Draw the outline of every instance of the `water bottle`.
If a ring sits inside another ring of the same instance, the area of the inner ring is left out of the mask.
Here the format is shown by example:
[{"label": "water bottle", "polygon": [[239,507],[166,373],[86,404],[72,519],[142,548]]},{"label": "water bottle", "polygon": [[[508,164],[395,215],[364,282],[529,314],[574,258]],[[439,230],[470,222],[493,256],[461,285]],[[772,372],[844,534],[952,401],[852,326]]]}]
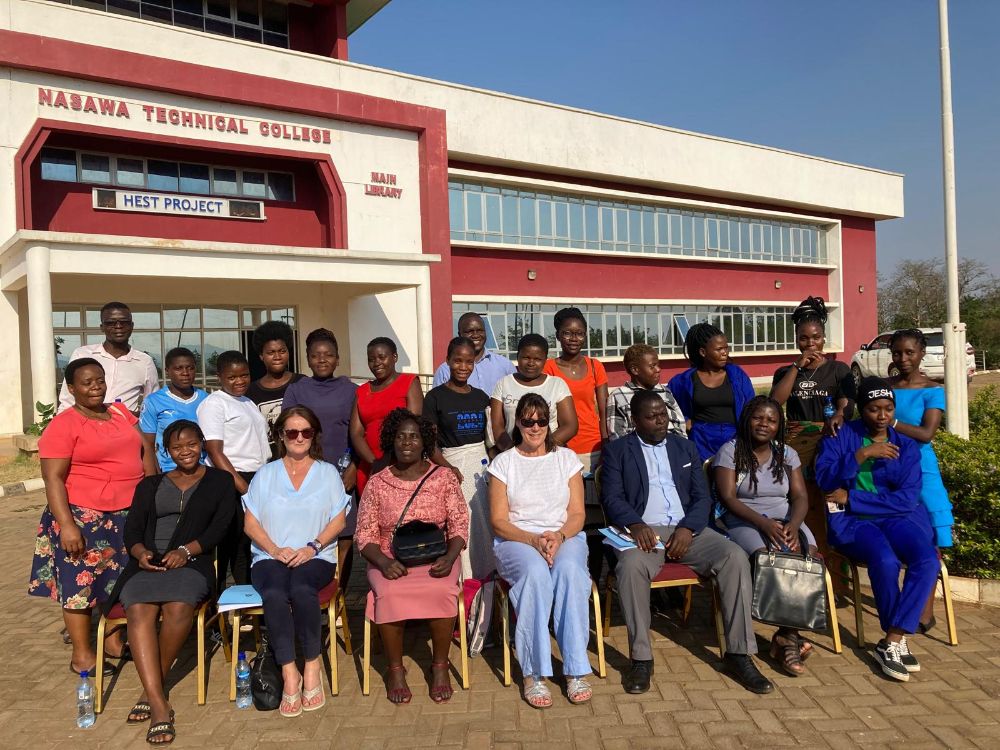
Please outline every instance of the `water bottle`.
[{"label": "water bottle", "polygon": [[236,705],[238,709],[243,709],[250,708],[252,704],[252,699],[250,681],[250,667],[244,651],[238,652],[238,660],[236,668],[237,686],[237,690]]},{"label": "water bottle", "polygon": [[94,725],[96,719],[94,707],[94,690],[89,678],[87,669],[80,673],[81,679],[77,688],[77,726],[80,728],[88,728]]},{"label": "water bottle", "polygon": [[339,474],[343,475],[351,462],[350,448],[348,449],[336,460],[335,466]]},{"label": "water bottle", "polygon": [[827,395],[825,399],[823,411],[825,421],[826,420],[830,420],[834,417],[835,413],[835,409],[832,396]]}]

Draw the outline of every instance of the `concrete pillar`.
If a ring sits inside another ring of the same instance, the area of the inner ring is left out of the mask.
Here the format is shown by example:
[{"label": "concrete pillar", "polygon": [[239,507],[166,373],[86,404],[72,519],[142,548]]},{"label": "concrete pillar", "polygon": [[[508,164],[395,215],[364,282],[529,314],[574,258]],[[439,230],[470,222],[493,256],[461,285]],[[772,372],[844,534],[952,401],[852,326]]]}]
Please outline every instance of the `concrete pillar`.
[{"label": "concrete pillar", "polygon": [[56,384],[56,364],[53,326],[50,272],[50,251],[46,245],[35,245],[28,248],[26,252],[29,347],[31,370],[31,384],[33,403],[53,403],[57,399]]}]

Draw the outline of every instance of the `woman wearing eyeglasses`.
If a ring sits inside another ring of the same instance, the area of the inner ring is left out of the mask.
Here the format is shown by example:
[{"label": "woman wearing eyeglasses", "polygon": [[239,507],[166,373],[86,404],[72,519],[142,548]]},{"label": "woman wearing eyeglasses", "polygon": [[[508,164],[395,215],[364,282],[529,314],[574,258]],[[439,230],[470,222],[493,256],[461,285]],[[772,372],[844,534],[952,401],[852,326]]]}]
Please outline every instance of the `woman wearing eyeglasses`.
[{"label": "woman wearing eyeglasses", "polygon": [[567,684],[567,698],[574,704],[588,702],[593,691],[585,678],[593,672],[586,652],[589,639],[588,599],[591,592],[591,580],[587,567],[587,544],[583,533],[584,513],[582,463],[571,450],[556,445],[549,429],[549,404],[539,394],[526,394],[517,403],[512,437],[515,447],[498,455],[489,468],[491,521],[496,536],[495,553],[499,575],[510,585],[510,597],[517,615],[515,631],[516,652],[524,677],[524,698],[533,708],[549,708],[554,701],[544,678],[553,676],[548,622],[552,617]]},{"label": "woman wearing eyeglasses", "polygon": [[[284,684],[279,713],[287,718],[321,708],[325,702],[321,677],[321,616],[318,593],[334,579],[337,557],[335,541],[343,528],[350,500],[335,466],[322,460],[320,421],[308,407],[297,406],[283,410],[273,426],[280,459],[265,465],[256,473],[243,500],[245,511],[244,529],[252,544],[251,582],[262,596],[265,620],[277,662],[281,667]],[[295,662],[297,638],[304,658],[304,671],[300,673]]]}]

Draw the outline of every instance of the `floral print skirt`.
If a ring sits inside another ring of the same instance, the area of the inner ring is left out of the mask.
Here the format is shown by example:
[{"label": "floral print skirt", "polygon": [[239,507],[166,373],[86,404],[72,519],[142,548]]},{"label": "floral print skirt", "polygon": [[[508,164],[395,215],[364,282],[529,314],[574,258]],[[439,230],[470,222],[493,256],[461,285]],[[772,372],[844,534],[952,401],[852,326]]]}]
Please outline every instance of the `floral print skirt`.
[{"label": "floral print skirt", "polygon": [[123,533],[128,509],[107,512],[70,505],[71,512],[82,533],[86,547],[85,552],[74,560],[60,547],[60,524],[47,508],[43,511],[38,528],[28,590],[29,594],[58,600],[65,609],[82,610],[91,608],[105,601],[111,593],[119,576],[127,562],[128,554],[124,546]]}]

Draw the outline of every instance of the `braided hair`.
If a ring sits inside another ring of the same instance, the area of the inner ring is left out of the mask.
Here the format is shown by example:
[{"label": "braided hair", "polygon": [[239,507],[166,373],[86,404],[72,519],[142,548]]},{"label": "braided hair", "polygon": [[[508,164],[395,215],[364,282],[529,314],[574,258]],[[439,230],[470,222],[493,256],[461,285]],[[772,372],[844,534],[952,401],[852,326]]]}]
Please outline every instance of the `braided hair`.
[{"label": "braided hair", "polygon": [[918,345],[922,350],[926,350],[927,344],[927,339],[924,333],[920,329],[914,328],[895,330],[890,338],[890,349],[894,347],[900,341],[906,339],[914,339]]},{"label": "braided hair", "polygon": [[684,341],[685,352],[688,359],[694,367],[698,368],[703,364],[705,359],[700,350],[706,346],[715,337],[725,335],[723,331],[710,323],[698,323],[690,327]]},{"label": "braided hair", "polygon": [[825,327],[828,317],[826,306],[823,298],[810,296],[801,302],[793,311],[791,315],[791,319],[797,330],[802,324],[811,323],[818,325],[825,332]]},{"label": "braided hair", "polygon": [[772,473],[775,483],[783,483],[787,472],[785,461],[785,418],[780,404],[768,396],[761,395],[751,399],[744,408],[740,416],[735,443],[734,460],[737,479],[744,473],[748,476],[752,493],[756,494],[758,487],[757,474],[759,463],[753,447],[751,420],[755,412],[764,407],[771,406],[778,413],[778,429],[776,438],[771,443],[772,459]]}]

